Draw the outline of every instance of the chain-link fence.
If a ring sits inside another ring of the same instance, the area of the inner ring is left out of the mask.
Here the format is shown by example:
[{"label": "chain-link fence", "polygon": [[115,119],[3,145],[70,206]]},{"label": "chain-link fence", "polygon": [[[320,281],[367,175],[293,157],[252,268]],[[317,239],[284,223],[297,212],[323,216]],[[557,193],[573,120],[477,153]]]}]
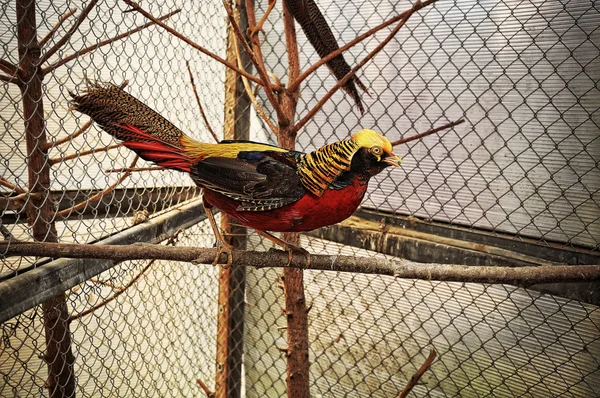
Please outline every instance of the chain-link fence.
[{"label": "chain-link fence", "polygon": [[[487,264],[493,247],[497,264],[510,264],[521,255],[574,264],[600,264],[600,12],[595,2],[440,1],[413,16],[392,42],[357,74],[369,87],[364,118],[341,91],[299,132],[297,149],[307,151],[347,137],[361,128],[372,128],[395,140],[445,122],[465,118],[467,123],[395,149],[404,160],[402,169],[375,176],[359,212],[350,221],[302,237],[302,246],[315,254],[403,257],[425,262]],[[43,63],[42,97],[31,108],[42,112],[48,144],[27,130],[37,114],[25,111],[27,98],[12,81],[2,82],[0,114],[5,127],[0,133],[2,233],[7,242],[56,239],[61,242],[129,244],[140,241],[210,248],[214,239],[198,202],[199,192],[184,173],[152,169],[106,134],[69,109],[69,91],[82,91],[88,79],[118,83],[197,140],[212,142],[196,104],[185,61],[189,62],[208,121],[220,137],[230,127],[229,112],[235,108],[236,137],[275,143],[275,139],[248,103],[228,103],[225,68],[154,25],[117,40],[109,40],[147,22],[139,13],[125,13],[124,3],[36,2],[37,38],[42,41],[41,60],[68,34],[70,38]],[[82,279],[61,296],[60,283],[36,304],[2,323],[0,396],[55,396],[74,381],[76,396],[194,396],[215,388],[226,369],[228,389],[249,397],[286,396],[285,319],[279,271],[231,268],[237,279],[224,289],[221,269],[164,261],[128,261],[115,265],[108,261],[42,260],[31,257],[8,257],[1,261],[0,288],[43,269],[68,269]],[[413,396],[560,396],[587,397],[600,395],[600,318],[598,284],[538,286],[531,290],[509,286],[401,280],[380,276],[306,271],[305,288],[309,305],[310,389],[313,397],[363,396],[396,397],[422,363],[430,346],[439,356],[414,389]],[[181,9],[164,21],[186,36],[224,58],[227,52],[226,13],[220,3],[143,5],[156,17]],[[341,44],[404,10],[410,5],[391,1],[317,2]],[[31,51],[23,24],[25,0],[0,5],[1,59],[18,66],[21,52]],[[265,22],[262,49],[268,69],[287,83],[287,59],[280,3]],[[297,111],[301,118],[336,82],[326,68],[321,68],[304,83]],[[345,57],[353,66],[385,37],[384,30],[349,50]],[[232,231],[250,250],[266,250],[272,245],[249,231]],[[302,70],[319,59],[314,50],[298,30]],[[48,149],[48,159],[31,175],[37,148]],[[52,382],[48,372],[58,363],[71,376]],[[88,6],[89,13],[72,35],[68,33]],[[258,18],[264,14],[268,2],[256,2]],[[79,8],[56,28],[52,27],[73,7]],[[270,111],[264,92],[258,91],[259,102]],[[2,65],[1,71],[11,80],[10,66]],[[30,288],[39,297],[40,282]],[[49,186],[39,186],[45,172]],[[219,349],[226,345],[226,365]],[[45,214],[49,202],[57,211]]]}]

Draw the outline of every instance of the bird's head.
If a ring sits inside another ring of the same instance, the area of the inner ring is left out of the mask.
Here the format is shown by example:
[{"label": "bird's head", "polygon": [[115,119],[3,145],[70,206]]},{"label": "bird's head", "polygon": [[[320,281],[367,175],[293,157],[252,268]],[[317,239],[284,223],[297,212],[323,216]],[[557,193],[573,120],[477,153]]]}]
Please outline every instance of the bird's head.
[{"label": "bird's head", "polygon": [[402,160],[400,157],[393,153],[393,148],[391,142],[385,137],[372,130],[364,129],[352,136],[351,140],[357,143],[360,148],[353,157],[351,168],[357,171],[364,171],[371,175],[377,174],[385,168],[389,166],[399,167]]}]

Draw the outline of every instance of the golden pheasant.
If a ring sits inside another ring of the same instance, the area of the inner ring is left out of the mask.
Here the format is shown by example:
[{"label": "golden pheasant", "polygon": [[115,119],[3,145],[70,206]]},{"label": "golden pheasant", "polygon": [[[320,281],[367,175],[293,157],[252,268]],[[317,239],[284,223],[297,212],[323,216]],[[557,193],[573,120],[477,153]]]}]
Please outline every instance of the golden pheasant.
[{"label": "golden pheasant", "polygon": [[[340,48],[329,25],[314,0],[284,0],[284,2],[296,21],[300,26],[308,40],[315,49],[318,55],[323,58]],[[364,115],[365,111],[356,84],[366,93],[367,89],[357,76],[353,75],[341,88],[354,100],[362,115]],[[338,81],[351,72],[351,68],[341,53],[326,63],[331,72]],[[251,33],[257,32],[262,29],[262,26],[275,4],[275,0],[269,0],[269,6],[263,17]]]},{"label": "golden pheasant", "polygon": [[81,96],[71,93],[73,109],[88,115],[106,132],[124,142],[124,146],[134,151],[142,158],[163,167],[188,173],[197,185],[203,188],[203,202],[217,240],[219,251],[215,263],[221,253],[228,253],[228,264],[231,264],[231,248],[225,243],[212,214],[211,207],[217,207],[244,225],[250,227],[290,252],[294,250],[304,252],[310,262],[308,253],[273,236],[265,231],[286,232],[308,231],[337,223],[349,217],[361,203],[370,178],[389,166],[400,166],[401,159],[393,153],[390,141],[372,130],[361,130],[350,138],[323,147],[309,153],[290,151],[275,146],[247,141],[222,141],[217,144],[199,142],[191,138],[146,105],[114,85],[91,85]]}]

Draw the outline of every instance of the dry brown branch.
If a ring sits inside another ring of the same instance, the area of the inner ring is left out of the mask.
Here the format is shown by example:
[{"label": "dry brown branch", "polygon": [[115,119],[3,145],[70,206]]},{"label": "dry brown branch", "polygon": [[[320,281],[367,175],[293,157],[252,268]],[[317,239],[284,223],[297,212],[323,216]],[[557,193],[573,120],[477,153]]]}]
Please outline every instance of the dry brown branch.
[{"label": "dry brown branch", "polygon": [[223,3],[227,13],[229,21],[232,27],[234,33],[237,38],[238,43],[242,45],[256,69],[259,75],[267,97],[274,109],[280,122],[288,119],[287,117],[281,108],[280,104],[272,86],[262,58],[259,58],[255,52],[251,49],[246,41],[234,15],[230,2],[224,1]]},{"label": "dry brown branch", "polygon": [[44,48],[43,47],[53,36],[56,32],[68,18],[72,16],[77,10],[77,9],[78,8],[74,7],[69,10],[59,17],[59,19],[46,35],[39,41],[39,44],[40,48]]},{"label": "dry brown branch", "polygon": [[126,168],[108,169],[104,171],[107,173],[113,173],[132,172],[153,171],[159,171],[166,170],[165,168],[158,166],[150,166],[148,167]]},{"label": "dry brown branch", "polygon": [[0,59],[0,70],[4,71],[6,73],[11,77],[16,77],[18,71],[17,66],[4,59]]},{"label": "dry brown branch", "polygon": [[422,376],[429,368],[435,359],[437,354],[434,348],[432,348],[428,357],[426,360],[416,373],[416,374],[412,376],[408,383],[402,391],[398,397],[399,398],[406,398],[411,391],[416,385]]},{"label": "dry brown branch", "polygon": [[215,398],[215,392],[212,392],[208,387],[200,378],[196,379],[196,383],[200,386],[208,398]]},{"label": "dry brown branch", "polygon": [[427,0],[423,2],[419,1],[415,2],[410,10],[408,10],[404,18],[402,18],[396,26],[383,41],[362,60],[345,76],[337,82],[332,89],[327,92],[319,102],[293,127],[293,131],[297,131],[310,121],[314,116],[331,97],[338,90],[353,76],[355,72],[361,68],[385,47],[395,36],[398,32],[405,24],[413,14],[419,10],[436,2],[438,0]]},{"label": "dry brown branch", "polygon": [[4,81],[6,82],[15,84],[19,85],[20,84],[20,80],[15,76],[9,76],[1,74],[0,75],[0,81]]},{"label": "dry brown branch", "polygon": [[90,150],[83,151],[65,156],[64,157],[52,158],[48,160],[51,165],[55,165],[55,164],[78,158],[92,154],[102,152],[104,152],[123,146],[123,142],[118,144],[114,144],[99,148],[95,148]]},{"label": "dry brown branch", "polygon": [[[56,213],[57,218],[66,218],[73,212],[79,211],[84,208],[90,203],[92,203],[102,199],[103,197],[111,192],[120,184],[131,175],[131,172],[125,172],[115,183],[104,190],[75,205],[70,208],[62,210]],[[137,162],[140,157],[136,155],[129,168],[133,168]]]},{"label": "dry brown branch", "polygon": [[197,50],[210,57],[240,74],[245,76],[250,80],[258,84],[262,84],[262,81],[258,78],[240,69],[236,66],[201,46],[169,26],[163,23],[139,6],[137,3],[130,0],[124,0],[126,4],[133,8],[127,11],[134,11],[138,12],[158,25],[174,36],[178,38]]},{"label": "dry brown branch", "polygon": [[43,64],[61,48],[72,36],[76,32],[83,21],[84,21],[95,6],[99,0],[91,0],[86,7],[78,17],[74,24],[64,36],[53,46],[40,57],[39,65]]},{"label": "dry brown branch", "polygon": [[[96,278],[93,278],[89,279],[89,282],[111,288],[112,290],[119,291],[124,290],[123,286],[116,285],[108,281],[104,281]],[[80,286],[75,287],[79,289]],[[75,290],[75,288],[74,288],[70,290]]]},{"label": "dry brown branch", "polygon": [[188,71],[191,83],[193,90],[201,115],[206,126],[212,136],[217,143],[220,141],[211,126],[207,118],[200,100],[195,83],[194,79],[193,74],[190,67],[189,61],[186,60],[186,64]]},{"label": "dry brown branch", "polygon": [[[293,256],[290,267],[303,269],[385,275],[401,278],[434,281],[497,284],[507,284],[526,286],[542,283],[590,282],[600,280],[600,265],[574,265],[512,267],[500,266],[472,266],[426,263],[420,263],[400,259],[390,260],[374,258],[337,255],[320,255],[312,254],[310,267],[306,265],[305,256]],[[29,242],[25,243],[0,243],[0,251],[5,257],[16,256],[32,256],[58,258],[90,258],[109,259],[116,261],[151,259],[190,262],[197,260],[199,264],[212,264],[216,254],[216,249],[209,249],[189,247],[169,247],[160,245],[142,244],[123,246],[114,245],[68,244],[40,242]],[[257,268],[285,268],[289,262],[288,253],[277,250],[265,252],[233,250],[233,261],[243,266],[249,266]],[[220,260],[227,260],[224,254]]]},{"label": "dry brown branch", "polygon": [[0,186],[3,186],[19,194],[22,194],[28,192],[27,190],[16,185],[10,182],[5,178],[4,177],[0,177]]},{"label": "dry brown branch", "polygon": [[38,193],[33,193],[25,192],[27,193],[22,193],[15,196],[5,197],[0,197],[0,209],[4,210],[19,211],[23,209],[29,202],[30,199],[42,200],[42,195]]},{"label": "dry brown branch", "polygon": [[[61,66],[79,57],[96,50],[102,47],[113,43],[129,36],[155,24],[156,23],[152,21],[130,30],[124,33],[98,43],[80,50],[75,53],[65,57],[41,70],[44,75],[51,72]],[[182,11],[178,9],[158,18],[158,20],[164,20]]]},{"label": "dry brown branch", "polygon": [[423,133],[408,137],[392,142],[392,146],[396,146],[402,144],[415,140],[423,138],[427,136],[443,130],[451,128],[460,124],[464,123],[465,121],[464,119],[460,119],[460,120],[452,122],[436,128],[431,129]]},{"label": "dry brown branch", "polygon": [[360,35],[337,50],[329,54],[312,65],[297,78],[289,84],[289,89],[291,90],[295,89],[311,74],[324,64],[371,36],[383,29],[403,19],[412,12],[411,10],[407,10]]},{"label": "dry brown branch", "polygon": [[[98,280],[94,282],[106,285],[117,292],[101,302],[82,312],[76,315],[71,315],[69,318],[69,322],[71,322],[89,314],[106,305],[117,298],[138,281],[157,260],[154,259],[149,261],[147,265],[138,273],[124,286],[115,286],[107,282]],[[180,229],[172,236],[168,238],[167,245],[170,245],[174,246],[178,241],[178,237],[182,230]]]},{"label": "dry brown branch", "polygon": [[[80,128],[75,132],[53,142],[51,141],[46,142],[42,147],[43,150],[47,150],[51,148],[56,147],[65,143],[70,142],[88,130],[93,124],[93,120],[91,119],[87,122]],[[129,81],[125,80],[118,88],[122,89],[127,86]]]},{"label": "dry brown branch", "polygon": [[82,127],[72,134],[57,140],[55,142],[49,141],[44,145],[44,149],[47,150],[53,147],[55,147],[73,140],[82,134],[90,128],[94,121],[90,119],[89,121],[85,123]]},{"label": "dry brown branch", "polygon": [[[262,120],[268,125],[272,132],[276,135],[278,134],[278,130],[273,122],[267,115],[262,106],[260,106],[256,97],[256,93],[252,89],[248,80],[244,76],[240,76],[246,92],[257,113]],[[234,44],[238,68],[243,68],[238,38],[234,34]],[[259,84],[255,88],[261,87]]]},{"label": "dry brown branch", "polygon": [[144,267],[140,272],[125,285],[122,288],[116,289],[116,293],[115,293],[99,303],[75,315],[70,315],[69,322],[74,321],[94,312],[100,308],[104,307],[109,303],[113,301],[126,291],[130,287],[138,281],[145,273],[157,260],[151,260]]}]

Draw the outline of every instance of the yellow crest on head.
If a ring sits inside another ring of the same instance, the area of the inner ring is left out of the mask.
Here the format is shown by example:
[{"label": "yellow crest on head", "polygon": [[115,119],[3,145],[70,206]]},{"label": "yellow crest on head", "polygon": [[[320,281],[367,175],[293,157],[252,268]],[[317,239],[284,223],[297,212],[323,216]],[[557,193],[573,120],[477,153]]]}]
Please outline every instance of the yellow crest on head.
[{"label": "yellow crest on head", "polygon": [[363,129],[351,137],[351,140],[355,141],[360,147],[371,148],[375,146],[378,146],[382,148],[384,152],[390,154],[393,149],[391,143],[387,138],[372,130],[367,129]]}]

